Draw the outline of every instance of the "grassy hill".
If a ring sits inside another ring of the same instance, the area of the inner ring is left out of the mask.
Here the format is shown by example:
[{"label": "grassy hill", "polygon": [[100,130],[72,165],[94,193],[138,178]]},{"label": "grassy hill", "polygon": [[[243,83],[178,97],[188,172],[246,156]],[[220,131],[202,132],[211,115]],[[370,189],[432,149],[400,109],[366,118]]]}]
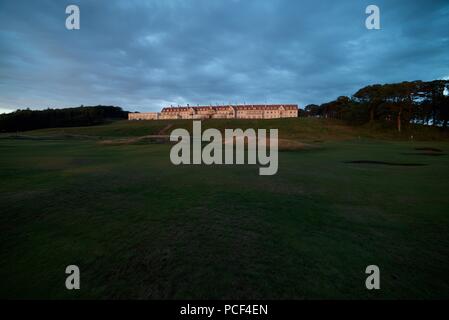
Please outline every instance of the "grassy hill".
[{"label": "grassy hill", "polygon": [[[303,118],[292,118],[288,119],[258,120],[235,120],[223,120],[215,119],[203,121],[202,126],[203,130],[209,128],[216,128],[222,131],[226,128],[239,128],[243,129],[250,128],[279,128],[279,138],[300,140],[305,142],[342,140],[354,138],[388,139],[393,140],[410,140],[412,135],[414,140],[449,140],[449,135],[436,128],[419,125],[414,125],[409,128],[404,129],[402,133],[398,133],[395,128],[386,126],[379,123],[369,124],[362,126],[349,126],[340,121],[331,119]],[[186,128],[191,132],[192,120],[130,121],[124,120],[113,122],[109,124],[85,127],[55,128],[30,131],[19,133],[20,135],[38,137],[60,137],[75,136],[87,138],[101,138],[136,137],[149,135],[168,134],[175,128]],[[4,134],[0,136],[11,136],[11,134]]]}]

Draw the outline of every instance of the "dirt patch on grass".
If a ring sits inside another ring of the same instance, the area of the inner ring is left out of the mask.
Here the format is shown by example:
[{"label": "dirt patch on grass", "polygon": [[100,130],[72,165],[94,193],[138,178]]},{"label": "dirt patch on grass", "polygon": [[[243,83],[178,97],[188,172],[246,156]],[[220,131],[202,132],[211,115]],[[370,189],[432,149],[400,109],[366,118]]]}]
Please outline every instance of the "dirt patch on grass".
[{"label": "dirt patch on grass", "polygon": [[174,124],[168,124],[168,125],[164,127],[164,128],[160,130],[158,134],[161,135],[166,135],[168,131],[173,125]]},{"label": "dirt patch on grass", "polygon": [[169,136],[165,135],[147,135],[149,136],[145,136],[128,138],[112,139],[99,141],[98,144],[108,146],[132,145],[135,144],[161,144],[168,143],[169,141]]},{"label": "dirt patch on grass", "polygon": [[415,166],[424,166],[428,164],[416,163],[406,163],[386,162],[382,161],[364,160],[354,160],[352,161],[346,161],[343,163],[354,164],[364,164],[379,165],[398,166],[408,166],[406,167]]}]

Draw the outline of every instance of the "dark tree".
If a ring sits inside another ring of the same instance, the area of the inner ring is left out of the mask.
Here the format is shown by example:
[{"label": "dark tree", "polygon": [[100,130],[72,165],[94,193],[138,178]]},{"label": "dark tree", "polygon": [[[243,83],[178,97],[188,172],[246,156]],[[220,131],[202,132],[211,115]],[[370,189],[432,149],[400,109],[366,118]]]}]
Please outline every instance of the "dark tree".
[{"label": "dark tree", "polygon": [[103,106],[85,107],[81,106],[76,108],[33,110],[28,109],[22,110],[18,110],[14,112],[0,115],[0,132],[13,132],[30,130],[43,128],[60,127],[87,126],[101,124],[111,120],[126,119],[128,112],[124,111],[119,107],[109,106]]}]

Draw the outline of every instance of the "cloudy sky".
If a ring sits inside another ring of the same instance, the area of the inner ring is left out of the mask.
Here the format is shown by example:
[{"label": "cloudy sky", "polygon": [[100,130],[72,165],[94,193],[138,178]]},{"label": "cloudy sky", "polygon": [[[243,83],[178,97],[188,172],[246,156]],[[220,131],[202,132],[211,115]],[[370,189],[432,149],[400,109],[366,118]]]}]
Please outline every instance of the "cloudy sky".
[{"label": "cloudy sky", "polygon": [[[359,88],[369,84],[421,79],[428,80],[449,77],[449,0],[397,0],[391,1],[369,0],[320,1],[276,0],[133,0],[113,1],[87,0],[83,1],[47,0],[32,1],[16,0],[0,0],[0,112],[28,107],[32,109],[104,104],[117,105],[132,111],[154,111],[165,105],[223,103],[296,103],[302,106],[311,103],[322,103],[343,95],[351,95]],[[381,30],[366,30],[365,25],[365,8],[370,4],[379,5],[381,12]],[[65,28],[66,8],[70,4],[78,4],[81,12],[81,29],[69,31]]]}]

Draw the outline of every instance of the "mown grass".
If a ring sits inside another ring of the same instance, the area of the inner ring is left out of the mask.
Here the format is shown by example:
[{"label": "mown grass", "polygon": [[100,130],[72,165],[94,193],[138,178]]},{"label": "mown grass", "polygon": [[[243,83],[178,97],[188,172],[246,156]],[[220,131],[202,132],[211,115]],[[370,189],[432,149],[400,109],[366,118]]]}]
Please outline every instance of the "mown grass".
[{"label": "mown grass", "polygon": [[[419,125],[413,125],[404,128],[402,133],[398,133],[395,128],[381,123],[373,123],[362,126],[349,126],[341,121],[330,119],[302,118],[291,118],[287,119],[256,120],[236,119],[225,120],[221,119],[206,120],[202,122],[202,129],[216,128],[222,131],[227,128],[239,128],[243,129],[252,128],[279,129],[280,138],[291,139],[298,139],[304,142],[344,140],[354,138],[365,138],[389,140],[442,140],[449,141],[449,135],[437,128]],[[59,137],[78,136],[79,138],[94,137],[98,138],[133,137],[162,134],[169,134],[173,128],[185,128],[191,132],[192,120],[169,120],[147,121],[131,121],[123,120],[104,125],[85,127],[57,128],[45,129],[24,132],[17,134],[28,136],[42,136]],[[2,134],[1,136],[11,136],[11,134]]]},{"label": "mown grass", "polygon": [[[449,298],[449,292],[449,199],[447,195],[449,184],[449,159],[447,155],[436,157],[409,154],[419,147],[439,148],[448,154],[449,142],[388,141],[356,138],[342,141],[336,139],[319,143],[320,148],[280,153],[279,173],[274,176],[258,176],[258,166],[173,166],[169,159],[170,145],[155,144],[104,146],[93,140],[30,140],[0,139],[0,249],[0,297],[5,298],[139,298],[162,299],[185,298],[236,298],[301,299],[325,298],[361,299],[396,298]],[[123,136],[142,136],[152,124],[137,122],[131,124],[120,122],[110,126],[83,128],[103,137],[120,136],[119,129],[129,128]],[[81,268],[81,291],[65,290],[65,266],[75,264]],[[379,265],[381,272],[381,291],[365,290],[365,267],[371,264]],[[352,160],[423,163],[420,167],[383,166],[345,163]],[[42,136],[61,131],[55,130],[33,132]]]}]

